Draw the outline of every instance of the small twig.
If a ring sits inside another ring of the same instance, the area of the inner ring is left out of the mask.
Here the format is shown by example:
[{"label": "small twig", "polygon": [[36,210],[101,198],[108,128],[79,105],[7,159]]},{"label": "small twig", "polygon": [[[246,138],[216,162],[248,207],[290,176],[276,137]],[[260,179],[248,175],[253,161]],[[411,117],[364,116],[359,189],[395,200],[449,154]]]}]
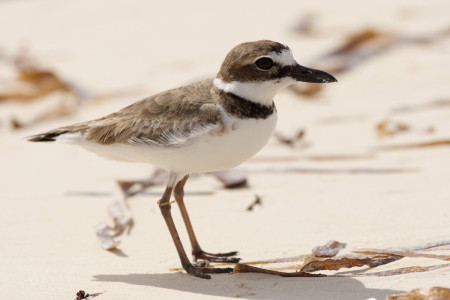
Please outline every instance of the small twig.
[{"label": "small twig", "polygon": [[248,211],[252,211],[255,206],[258,205],[262,206],[262,200],[260,196],[256,194],[255,196],[255,200],[248,206],[246,210]]}]

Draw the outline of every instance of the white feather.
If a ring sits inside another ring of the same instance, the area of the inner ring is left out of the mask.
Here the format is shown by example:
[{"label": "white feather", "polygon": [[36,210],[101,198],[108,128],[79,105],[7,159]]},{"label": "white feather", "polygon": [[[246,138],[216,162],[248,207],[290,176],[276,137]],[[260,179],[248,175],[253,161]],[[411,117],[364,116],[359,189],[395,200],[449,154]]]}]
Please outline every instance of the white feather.
[{"label": "white feather", "polygon": [[290,49],[285,49],[280,52],[281,53],[273,52],[272,51],[271,55],[269,55],[273,60],[282,66],[292,66],[297,64],[297,63],[294,58]]}]

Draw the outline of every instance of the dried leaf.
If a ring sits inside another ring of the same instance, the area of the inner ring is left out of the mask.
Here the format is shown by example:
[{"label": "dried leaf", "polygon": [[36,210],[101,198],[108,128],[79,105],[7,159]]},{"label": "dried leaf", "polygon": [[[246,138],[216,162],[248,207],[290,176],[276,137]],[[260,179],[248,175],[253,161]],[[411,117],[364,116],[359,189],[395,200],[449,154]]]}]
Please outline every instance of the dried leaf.
[{"label": "dried leaf", "polygon": [[446,300],[450,299],[450,289],[441,287],[434,287],[427,289],[416,289],[404,294],[392,295],[387,296],[386,300]]},{"label": "dried leaf", "polygon": [[346,244],[345,243],[341,243],[337,241],[332,240],[328,242],[327,243],[327,244],[313,248],[312,253],[314,256],[319,257],[332,257],[337,255],[339,251],[345,248]]}]

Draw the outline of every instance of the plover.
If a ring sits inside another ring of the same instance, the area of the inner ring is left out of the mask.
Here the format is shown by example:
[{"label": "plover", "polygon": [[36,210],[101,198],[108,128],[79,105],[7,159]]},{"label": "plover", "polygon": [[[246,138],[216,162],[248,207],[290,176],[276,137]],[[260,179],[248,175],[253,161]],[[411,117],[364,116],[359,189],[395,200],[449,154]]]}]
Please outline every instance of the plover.
[{"label": "plover", "polygon": [[170,199],[173,192],[183,218],[191,244],[194,261],[199,259],[215,262],[238,262],[237,252],[212,254],[202,250],[194,233],[183,199],[183,190],[189,174],[229,169],[235,167],[254,155],[264,146],[271,136],[276,126],[277,114],[273,100],[276,93],[281,89],[298,81],[319,83],[336,82],[335,78],[328,73],[298,65],[288,47],[275,41],[262,40],[239,44],[228,53],[216,77],[166,91],[149,97],[102,118],[59,128],[27,138],[33,142],[58,142],[75,144],[106,158],[121,161],[147,163],[168,170],[169,179],[164,193],[158,203],[174,243],[183,267],[188,273],[201,278],[211,278],[207,273],[223,273],[232,272],[232,268],[213,268],[190,262],[182,245],[171,215]]}]

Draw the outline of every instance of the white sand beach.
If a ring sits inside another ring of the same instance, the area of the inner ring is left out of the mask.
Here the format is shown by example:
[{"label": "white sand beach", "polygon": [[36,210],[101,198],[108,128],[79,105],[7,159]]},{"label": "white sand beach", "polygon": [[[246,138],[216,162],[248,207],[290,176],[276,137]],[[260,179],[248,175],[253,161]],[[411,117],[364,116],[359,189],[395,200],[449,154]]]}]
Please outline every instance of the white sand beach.
[{"label": "white sand beach", "polygon": [[[169,268],[180,268],[178,256],[156,202],[161,195],[164,186],[158,186],[127,200],[135,224],[131,232],[118,237],[120,251],[111,252],[101,248],[93,228],[100,220],[112,223],[106,209],[113,198],[116,180],[143,179],[151,174],[153,167],[141,164],[127,164],[105,160],[83,150],[69,145],[28,143],[25,137],[64,125],[100,117],[155,93],[215,75],[229,49],[242,42],[263,39],[275,40],[289,46],[298,62],[306,66],[320,67],[326,64],[325,55],[359,32],[369,29],[403,41],[369,57],[359,57],[362,61],[335,75],[339,82],[327,85],[315,97],[306,97],[287,89],[278,94],[275,100],[279,119],[276,132],[289,137],[302,128],[306,135],[292,147],[273,139],[254,157],[237,168],[248,177],[248,188],[226,189],[210,176],[193,177],[187,183],[185,201],[200,243],[208,252],[238,251],[243,262],[307,254],[316,246],[335,240],[348,244],[345,251],[361,248],[406,248],[450,239],[450,68],[449,1],[224,1],[98,1],[15,0],[0,2],[0,94],[7,90],[14,75],[9,59],[24,48],[38,65],[53,72],[85,93],[84,101],[74,113],[15,129],[10,125],[13,117],[26,124],[64,100],[65,96],[57,92],[28,101],[0,100],[0,299],[75,299],[79,289],[91,294],[102,293],[94,299],[196,299],[229,298],[262,299],[384,299],[389,295],[436,286],[450,288],[450,267],[390,276],[362,276],[311,278],[285,278],[273,275],[246,273],[212,275],[212,280],[203,280]],[[403,268],[445,264],[439,258],[407,257],[372,269],[366,273]],[[174,204],[172,211],[185,247],[189,252],[189,243],[178,209]],[[251,211],[245,210],[258,194],[264,203]],[[385,134],[376,127],[386,120],[394,130]],[[331,273],[345,275],[349,268]],[[450,249],[432,253],[449,255]],[[306,23],[312,30],[299,30]],[[429,41],[416,41],[427,36]]]}]

